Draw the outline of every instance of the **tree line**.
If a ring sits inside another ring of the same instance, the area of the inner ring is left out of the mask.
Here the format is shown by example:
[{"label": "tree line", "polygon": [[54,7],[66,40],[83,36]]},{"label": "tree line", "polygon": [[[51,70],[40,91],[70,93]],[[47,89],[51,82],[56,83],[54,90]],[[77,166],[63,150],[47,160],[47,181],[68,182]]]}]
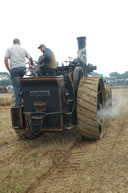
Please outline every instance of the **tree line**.
[{"label": "tree line", "polygon": [[102,74],[100,74],[96,72],[92,72],[91,75],[94,76],[101,76],[105,78],[110,78],[114,77],[116,79],[128,79],[128,71],[125,72],[121,74],[117,72],[111,72],[109,75],[109,77],[104,77],[104,75]]},{"label": "tree line", "polygon": [[116,72],[112,72],[108,75],[111,77],[115,77],[117,79],[128,79],[128,71],[125,72],[121,74]]},{"label": "tree line", "polygon": [[0,72],[0,86],[5,86],[12,85],[11,78],[10,79],[10,74],[7,72]]}]

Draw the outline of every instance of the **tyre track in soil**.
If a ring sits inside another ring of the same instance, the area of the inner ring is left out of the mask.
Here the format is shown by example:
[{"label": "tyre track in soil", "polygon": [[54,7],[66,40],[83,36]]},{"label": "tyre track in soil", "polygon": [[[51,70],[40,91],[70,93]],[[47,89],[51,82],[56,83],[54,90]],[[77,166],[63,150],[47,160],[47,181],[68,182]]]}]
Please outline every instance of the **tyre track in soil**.
[{"label": "tyre track in soil", "polygon": [[[52,168],[55,168],[59,161],[59,160],[63,160],[64,158],[68,153],[70,148],[72,148],[73,144],[74,142],[75,144],[76,133],[74,132],[69,131],[69,132],[64,133],[60,136],[52,134],[53,135],[47,135],[42,136],[35,140],[25,141],[20,140],[16,137],[13,142],[13,145],[12,143],[7,145],[0,148],[0,168],[1,172],[3,171],[4,175],[0,175],[0,179],[2,182],[6,181],[10,178],[11,178],[12,169],[14,170],[15,166],[17,168],[18,166],[19,170],[23,170],[23,167],[30,167],[30,166],[27,165],[32,165],[31,167],[33,167],[38,169],[38,165],[42,164],[42,160],[46,161],[46,159],[52,161],[52,164],[47,168],[49,172]],[[36,154],[38,153],[39,155],[37,159],[33,159],[32,154]],[[15,171],[13,173],[14,177],[16,176],[18,177]],[[33,177],[37,179],[43,174],[39,174],[38,177]],[[67,146],[67,137],[70,142]],[[46,171],[42,171],[42,173],[47,173],[47,169]],[[28,182],[27,189],[30,184],[31,184],[31,180],[29,184]],[[63,147],[65,143],[66,147]],[[45,167],[45,164],[43,164],[43,167]],[[29,174],[29,175],[31,179],[31,175]],[[1,186],[0,191],[2,190]],[[3,184],[4,190],[5,188]],[[24,192],[24,189],[23,191],[20,192]]]},{"label": "tyre track in soil", "polygon": [[[110,158],[113,156],[117,143],[119,140],[122,133],[125,129],[128,121],[119,119],[115,119],[113,120],[109,120],[109,125],[107,122],[106,128],[105,135],[103,139],[99,141],[95,142],[83,142],[78,138],[69,151],[65,156],[63,160],[57,164],[51,169],[50,169],[46,175],[42,175],[34,184],[25,191],[25,193],[36,193],[36,192],[40,193],[67,192],[67,193],[72,192],[81,192],[86,193],[95,192],[99,193],[100,192],[109,192],[107,191],[102,191],[97,185],[104,174],[106,166],[108,171],[110,166],[112,166],[113,160]],[[82,175],[84,179],[83,183]],[[124,115],[121,116],[124,118]],[[120,191],[123,193],[125,192]]]},{"label": "tyre track in soil", "polygon": [[[2,155],[4,151],[6,154],[4,153],[3,159],[0,159],[0,163],[4,163],[4,165],[8,165],[11,162],[13,162],[13,164],[17,163],[19,159],[23,156],[27,158],[25,158],[26,161],[30,159],[29,154],[35,151],[35,149],[38,149],[38,144],[35,145],[37,146],[32,145],[30,141],[30,145],[26,148],[25,149],[25,144],[21,144],[24,142],[20,140],[21,141],[17,141],[19,140],[15,141],[15,145],[13,140],[13,143],[9,143],[8,145],[4,146],[3,145],[1,149],[0,147],[0,155]],[[75,143],[76,142],[74,142],[69,149],[63,151],[63,152],[59,149],[55,149],[55,151],[50,150],[46,150],[45,152],[41,154],[40,159],[40,160],[46,156],[52,158],[53,164],[51,168],[49,168],[48,173],[58,165],[59,160],[56,159],[59,158],[61,159],[61,161],[65,159],[69,154],[69,153],[73,147]],[[10,145],[13,145],[12,148],[15,151],[11,150],[11,149]],[[9,176],[7,175],[3,180],[7,180],[5,179]],[[18,156],[18,152],[20,153]],[[11,153],[8,153],[9,152]]]},{"label": "tyre track in soil", "polygon": [[[49,175],[53,173],[61,164],[66,162],[70,156],[70,153],[74,147],[75,145],[76,147],[77,141],[78,140],[76,140],[69,149],[63,152],[60,151],[56,152],[46,152],[46,154],[47,154],[51,157],[52,157],[54,161],[53,161],[54,163],[52,167],[50,168],[49,168],[48,172],[40,176],[36,181],[36,182],[29,187],[28,188],[24,193],[28,193],[33,192],[33,189],[37,186],[39,185],[42,180],[43,179],[47,179]],[[57,160],[59,157],[60,152],[63,156],[62,155],[61,160]],[[56,154],[56,158],[54,157]]]},{"label": "tyre track in soil", "polygon": [[[68,137],[68,133],[64,136],[59,137],[59,136],[53,137],[45,136],[38,139],[34,141],[27,142],[19,141],[16,138],[13,145],[11,141],[13,151],[10,151],[10,157],[5,155],[4,160],[9,159],[5,163],[5,165],[8,165],[10,161],[16,163],[21,158],[19,157],[25,156],[25,160],[29,162],[29,156],[32,151],[38,149],[40,152],[44,145],[49,144],[51,148],[50,151],[47,148],[46,151],[42,153],[38,161],[39,163],[41,159],[46,156],[52,158],[52,164],[46,172],[39,175],[34,182],[27,186],[26,190],[20,192],[29,193],[55,193],[53,192],[59,193],[68,192],[66,193],[72,192],[89,193],[93,192],[100,193],[100,190],[97,186],[105,170],[109,170],[109,166],[111,166],[112,162],[111,158],[113,155],[116,145],[119,140],[120,136],[123,135],[122,132],[125,133],[126,125],[128,125],[128,121],[119,119],[113,119],[115,120],[110,120],[106,127],[107,131],[105,131],[105,136],[100,141],[92,142],[86,142],[88,141],[83,142],[80,138],[77,132],[70,137]],[[67,138],[71,141],[70,145],[65,148],[59,147],[52,141],[56,140],[56,137],[61,141],[63,137]],[[10,150],[9,144],[6,146],[1,148],[5,152]],[[125,113],[122,117],[124,120],[124,117],[128,117]],[[101,191],[102,192],[107,193],[110,191]],[[42,139],[45,141],[41,143]],[[0,155],[2,155],[2,152],[0,152]],[[40,143],[41,145],[39,149]]]},{"label": "tyre track in soil", "polygon": [[[116,142],[122,131],[122,127],[123,126],[118,123],[121,129],[118,131],[109,145],[106,144],[106,148],[104,140],[102,142],[102,146],[104,143],[104,148],[100,147],[100,142],[81,142],[81,139],[77,139],[77,140],[73,145],[69,151],[63,156],[65,156],[63,160],[59,163],[49,170],[47,174],[42,176],[37,180],[35,184],[34,184],[25,191],[25,193],[36,193],[36,192],[40,193],[67,192],[92,192],[96,182],[97,181],[96,179],[100,178],[104,165],[107,164],[106,160],[109,160],[112,154],[112,152],[115,146]],[[86,171],[86,176],[88,175],[89,176],[92,172],[94,176],[93,175],[90,183],[88,178],[85,180],[87,181],[82,184],[80,182],[81,175]],[[99,154],[99,148],[101,153],[102,150],[102,155],[98,158]],[[99,168],[99,163],[100,165],[100,171]],[[81,187],[84,185],[84,188]],[[95,144],[93,143],[97,143],[97,145]],[[80,150],[82,147],[82,151]],[[87,185],[87,189],[85,189],[86,187]],[[95,167],[98,166],[98,168]],[[105,150],[105,155],[104,153]]]},{"label": "tyre track in soil", "polygon": [[[57,164],[46,173],[48,174],[43,175],[37,180],[35,184],[34,184],[25,191],[25,193],[36,193],[36,192],[40,193],[47,192],[47,193],[54,192],[92,192],[94,191],[93,186],[95,186],[98,180],[101,176],[103,168],[108,162],[107,160],[111,160],[110,159],[113,153],[114,148],[119,137],[121,132],[122,132],[123,127],[122,123],[116,121],[119,127],[119,129],[115,136],[113,140],[107,144],[103,139],[101,143],[105,146],[103,147],[102,148],[100,142],[97,142],[97,147],[94,143],[90,142],[81,142],[81,140],[80,139],[75,142],[69,151],[64,154],[64,159],[60,162]],[[91,181],[87,178],[85,182],[84,181],[84,189],[82,188],[83,185],[82,183],[80,183],[81,176],[84,172],[82,171],[86,171],[86,176],[90,176],[91,172],[93,175]],[[72,188],[72,182],[76,182],[74,183]],[[75,187],[75,191],[73,191],[73,187]],[[80,150],[82,146],[82,151],[80,151]],[[99,150],[101,154],[100,156],[99,154]],[[110,165],[112,161],[110,161],[109,163]],[[50,185],[52,187],[49,187],[49,183]],[[99,163],[100,165],[100,170],[99,167]],[[55,185],[58,184],[58,187]],[[81,188],[83,189],[82,191]]]}]

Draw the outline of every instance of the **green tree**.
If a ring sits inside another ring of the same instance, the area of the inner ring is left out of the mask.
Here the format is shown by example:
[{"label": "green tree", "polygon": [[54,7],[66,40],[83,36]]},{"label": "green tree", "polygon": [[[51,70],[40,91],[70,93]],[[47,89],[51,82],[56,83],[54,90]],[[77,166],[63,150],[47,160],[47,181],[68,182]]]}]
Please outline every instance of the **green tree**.
[{"label": "green tree", "polygon": [[126,73],[121,74],[121,78],[124,79],[128,79],[128,71],[124,72]]},{"label": "green tree", "polygon": [[118,73],[116,72],[112,72],[108,75],[111,77],[115,77],[116,79],[120,79],[121,77],[122,76]]},{"label": "green tree", "polygon": [[3,86],[7,86],[12,84],[10,76],[8,72],[0,72],[0,85]]},{"label": "green tree", "polygon": [[111,72],[109,75],[109,77],[112,77],[110,78],[115,77],[117,79],[128,79],[128,71],[125,72],[121,74],[120,74],[116,72]]}]

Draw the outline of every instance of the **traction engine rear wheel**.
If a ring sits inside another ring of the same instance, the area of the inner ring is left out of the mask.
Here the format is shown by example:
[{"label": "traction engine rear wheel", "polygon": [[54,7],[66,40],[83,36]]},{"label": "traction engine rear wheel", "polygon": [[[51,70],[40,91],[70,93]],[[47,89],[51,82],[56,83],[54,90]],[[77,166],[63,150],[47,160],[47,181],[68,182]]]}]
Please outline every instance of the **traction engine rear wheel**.
[{"label": "traction engine rear wheel", "polygon": [[80,82],[78,89],[77,100],[77,117],[79,130],[82,137],[83,138],[93,140],[97,140],[101,138],[103,134],[103,117],[102,110],[105,100],[105,92],[104,85],[103,81],[101,77],[83,77]]}]

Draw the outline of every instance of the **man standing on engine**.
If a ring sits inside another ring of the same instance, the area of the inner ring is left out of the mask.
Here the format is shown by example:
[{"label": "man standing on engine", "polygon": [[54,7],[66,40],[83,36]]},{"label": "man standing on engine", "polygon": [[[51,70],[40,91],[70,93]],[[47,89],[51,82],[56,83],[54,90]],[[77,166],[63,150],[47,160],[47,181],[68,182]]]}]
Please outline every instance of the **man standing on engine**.
[{"label": "man standing on engine", "polygon": [[13,42],[13,46],[7,49],[5,55],[5,60],[4,58],[5,65],[11,76],[12,83],[14,91],[15,98],[15,102],[16,106],[20,106],[21,104],[21,95],[22,87],[20,82],[20,78],[22,78],[24,76],[26,71],[26,67],[25,58],[28,58],[31,63],[32,63],[32,58],[28,52],[24,49],[20,47],[20,40],[18,39],[14,39]]},{"label": "man standing on engine", "polygon": [[56,76],[56,72],[57,64],[54,53],[48,48],[43,44],[42,44],[37,48],[40,49],[43,54],[43,55],[40,56],[38,60],[38,62],[40,66],[40,75],[43,76]]}]

